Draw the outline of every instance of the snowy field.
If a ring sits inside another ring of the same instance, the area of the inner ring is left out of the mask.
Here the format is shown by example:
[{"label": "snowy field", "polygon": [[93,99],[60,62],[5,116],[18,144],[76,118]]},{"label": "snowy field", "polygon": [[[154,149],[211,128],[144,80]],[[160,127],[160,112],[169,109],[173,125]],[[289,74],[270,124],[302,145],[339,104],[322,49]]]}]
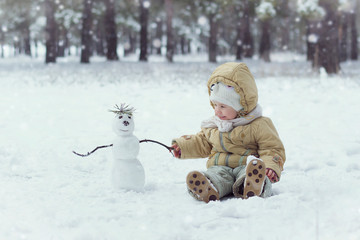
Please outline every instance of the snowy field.
[{"label": "snowy field", "polygon": [[135,57],[122,59],[118,62],[107,63],[104,59],[93,59],[90,65],[80,65],[77,58],[59,59],[57,64],[45,66],[42,59],[14,58],[0,59],[0,144],[0,239],[11,240],[23,239],[42,240],[140,240],[145,239],[162,240],[255,239],[360,240],[360,113],[360,61],[342,63],[342,74],[335,76],[317,75],[311,72],[309,63],[304,61],[304,57],[285,54],[272,55],[273,63],[265,63],[258,60],[245,60],[256,79],[259,91],[259,103],[264,107],[264,115],[271,117],[285,146],[287,159],[281,181],[273,185],[274,195],[268,199],[254,198],[246,200],[231,198],[207,204],[196,201],[187,194],[185,180],[187,173],[192,170],[205,170],[206,159],[182,160],[175,159],[164,147],[150,143],[141,143],[138,159],[143,163],[146,175],[145,191],[140,193],[113,190],[109,180],[112,167],[112,153],[110,148],[99,150],[89,157],[83,158],[73,155],[72,150],[85,153],[100,145],[110,144],[115,136],[110,125],[114,115],[107,110],[125,101],[135,107],[135,135],[140,139],[152,139],[170,145],[172,138],[198,132],[201,121],[213,114],[207,96],[206,83],[210,74],[219,64],[232,58],[222,59],[216,64],[206,63],[206,56],[177,57],[174,64],[168,64],[162,59],[151,57],[149,63],[137,63]]}]

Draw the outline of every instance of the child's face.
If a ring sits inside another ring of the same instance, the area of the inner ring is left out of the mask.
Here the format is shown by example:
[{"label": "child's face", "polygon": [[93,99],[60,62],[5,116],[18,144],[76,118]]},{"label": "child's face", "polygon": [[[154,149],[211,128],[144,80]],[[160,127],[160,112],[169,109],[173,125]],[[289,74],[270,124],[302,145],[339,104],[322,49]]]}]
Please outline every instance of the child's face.
[{"label": "child's face", "polygon": [[214,105],[215,115],[222,120],[228,120],[235,119],[237,116],[237,112],[231,107],[222,103],[216,101],[212,101],[213,105]]}]

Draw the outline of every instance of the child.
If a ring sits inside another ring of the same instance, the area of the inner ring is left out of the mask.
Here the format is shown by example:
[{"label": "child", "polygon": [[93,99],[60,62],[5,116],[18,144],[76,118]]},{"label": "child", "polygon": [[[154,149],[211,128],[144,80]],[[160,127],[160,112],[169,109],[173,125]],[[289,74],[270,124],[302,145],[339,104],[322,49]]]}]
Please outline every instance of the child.
[{"label": "child", "polygon": [[233,193],[235,197],[246,199],[253,196],[268,197],[272,194],[272,183],[279,182],[285,159],[285,152],[284,147],[272,122],[269,118],[262,116],[262,110],[258,102],[258,95],[255,81],[246,64],[229,62],[221,65],[215,69],[207,83],[211,106],[215,109],[215,116],[201,123],[201,131],[195,135],[186,135],[173,140],[174,156],[183,159],[208,157],[206,172],[193,171],[188,174],[186,180],[189,193],[198,200],[206,202],[218,200],[227,195]]}]

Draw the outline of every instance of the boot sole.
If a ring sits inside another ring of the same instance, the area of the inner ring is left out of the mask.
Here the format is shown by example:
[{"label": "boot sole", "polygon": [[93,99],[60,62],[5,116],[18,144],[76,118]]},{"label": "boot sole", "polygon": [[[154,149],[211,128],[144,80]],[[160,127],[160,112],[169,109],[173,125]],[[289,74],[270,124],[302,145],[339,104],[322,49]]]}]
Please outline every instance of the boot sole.
[{"label": "boot sole", "polygon": [[244,186],[244,198],[246,199],[250,197],[256,196],[260,196],[261,192],[262,193],[264,181],[265,179],[265,165],[262,160],[254,159],[249,162],[246,169],[246,176]]},{"label": "boot sole", "polygon": [[187,186],[189,190],[195,198],[201,201],[203,201],[207,203],[210,201],[214,201],[219,200],[219,194],[204,174],[198,171],[191,171],[187,176],[186,180]]}]

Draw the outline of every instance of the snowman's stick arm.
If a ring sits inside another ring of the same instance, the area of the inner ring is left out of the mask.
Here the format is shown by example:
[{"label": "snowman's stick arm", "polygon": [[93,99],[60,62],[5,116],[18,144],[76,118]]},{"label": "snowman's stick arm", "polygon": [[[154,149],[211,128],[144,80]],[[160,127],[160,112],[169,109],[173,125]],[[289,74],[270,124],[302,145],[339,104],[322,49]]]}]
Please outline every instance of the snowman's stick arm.
[{"label": "snowman's stick arm", "polygon": [[141,143],[144,142],[151,142],[156,143],[166,148],[171,152],[171,150],[175,149],[172,147],[170,147],[164,144],[157,141],[148,139],[145,139],[143,140],[138,141]]},{"label": "snowman's stick arm", "polygon": [[80,154],[74,151],[72,152],[75,154],[79,156],[84,157],[88,156],[95,152],[97,150],[101,148],[111,147],[114,145],[112,144],[109,145],[99,146],[95,148],[95,149],[90,152],[89,152],[86,154]]},{"label": "snowman's stick arm", "polygon": [[[81,154],[74,151],[72,152],[75,154],[82,157],[85,157],[90,155],[99,149],[108,147],[112,147],[114,145],[112,144],[108,145],[105,145],[96,147],[95,149],[90,152],[89,152],[86,154]],[[170,147],[164,144],[154,140],[146,139],[142,139],[144,140],[140,140],[139,143],[145,142],[149,142],[156,143],[166,148],[171,152],[174,148],[172,147]]]}]

